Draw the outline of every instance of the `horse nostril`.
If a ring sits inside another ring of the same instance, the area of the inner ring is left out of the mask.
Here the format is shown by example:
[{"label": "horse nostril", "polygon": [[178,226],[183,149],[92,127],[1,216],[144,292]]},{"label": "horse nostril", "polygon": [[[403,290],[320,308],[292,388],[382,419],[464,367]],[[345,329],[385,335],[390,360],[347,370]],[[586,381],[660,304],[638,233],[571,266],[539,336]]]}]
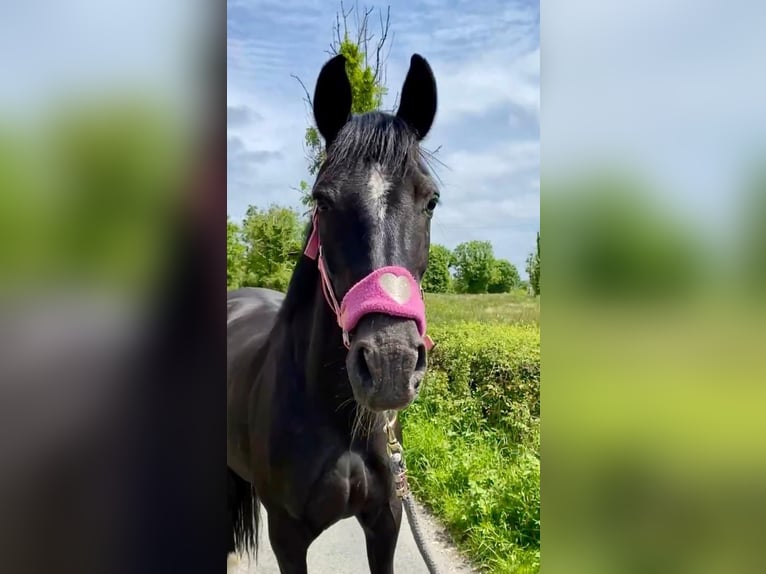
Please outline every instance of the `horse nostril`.
[{"label": "horse nostril", "polygon": [[357,350],[357,356],[358,374],[361,380],[366,384],[372,384],[372,376],[368,361],[369,356],[372,352],[370,348],[363,344],[359,344]]},{"label": "horse nostril", "polygon": [[418,355],[416,364],[415,368],[415,372],[421,372],[425,371],[426,367],[426,349],[424,344],[420,344],[418,347]]},{"label": "horse nostril", "polygon": [[426,368],[426,347],[422,344],[418,346],[418,354],[414,372],[412,378],[415,391],[418,390],[423,380]]}]

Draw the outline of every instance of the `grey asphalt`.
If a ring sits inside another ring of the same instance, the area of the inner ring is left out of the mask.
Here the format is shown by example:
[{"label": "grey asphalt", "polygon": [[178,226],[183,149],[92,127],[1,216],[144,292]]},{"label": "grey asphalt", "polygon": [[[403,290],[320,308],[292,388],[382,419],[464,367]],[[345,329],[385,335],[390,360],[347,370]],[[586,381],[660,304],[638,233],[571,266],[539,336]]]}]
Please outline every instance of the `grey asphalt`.
[{"label": "grey asphalt", "polygon": [[[369,572],[366,555],[364,536],[361,528],[354,518],[340,521],[321,534],[309,548],[307,561],[309,574],[363,574]],[[440,573],[449,574],[472,574],[476,572],[452,545],[440,524],[418,505],[418,517],[429,548],[433,555]],[[403,519],[395,556],[394,571],[398,574],[429,574],[417,548],[405,513]],[[279,568],[268,541],[267,528],[263,527],[261,534],[258,560],[248,561],[247,557],[238,557],[230,556],[228,574],[279,574]],[[262,524],[266,525],[266,512],[262,509]]]}]

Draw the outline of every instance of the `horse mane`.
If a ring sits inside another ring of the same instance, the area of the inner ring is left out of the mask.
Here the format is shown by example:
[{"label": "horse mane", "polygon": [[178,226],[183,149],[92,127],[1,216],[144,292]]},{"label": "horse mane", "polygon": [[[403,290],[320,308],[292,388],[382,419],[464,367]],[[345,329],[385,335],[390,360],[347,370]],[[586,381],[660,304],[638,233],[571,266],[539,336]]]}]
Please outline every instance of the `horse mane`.
[{"label": "horse mane", "polygon": [[278,314],[279,317],[288,320],[294,315],[301,306],[313,303],[317,283],[320,279],[316,261],[308,258],[304,253],[314,224],[310,219],[304,231],[304,238],[300,254],[293,271],[283,303]]}]

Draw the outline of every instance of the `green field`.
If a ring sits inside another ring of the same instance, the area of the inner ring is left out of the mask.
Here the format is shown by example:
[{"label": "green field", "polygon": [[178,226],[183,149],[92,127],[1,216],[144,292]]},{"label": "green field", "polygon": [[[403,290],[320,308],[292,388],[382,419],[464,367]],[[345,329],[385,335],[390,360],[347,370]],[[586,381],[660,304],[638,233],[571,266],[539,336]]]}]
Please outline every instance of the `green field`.
[{"label": "green field", "polygon": [[539,324],[539,297],[533,297],[519,293],[468,295],[442,294],[430,294],[426,293],[425,298],[427,309],[428,324],[439,325],[451,324],[463,321],[489,323],[514,324]]},{"label": "green field", "polygon": [[448,528],[456,543],[477,566],[491,574],[539,572],[540,493],[539,428],[539,299],[519,294],[487,295],[442,295],[426,294],[430,333],[438,344],[429,357],[429,373],[418,400],[402,414],[405,452],[413,492]]}]

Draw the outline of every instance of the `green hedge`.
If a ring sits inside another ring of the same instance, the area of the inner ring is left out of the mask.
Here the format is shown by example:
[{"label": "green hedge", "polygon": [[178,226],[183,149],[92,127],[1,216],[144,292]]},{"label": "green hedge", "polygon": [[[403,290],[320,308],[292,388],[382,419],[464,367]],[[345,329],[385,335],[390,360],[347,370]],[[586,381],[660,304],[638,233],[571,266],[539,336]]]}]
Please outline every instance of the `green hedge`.
[{"label": "green hedge", "polygon": [[[509,433],[509,439],[531,446],[538,440],[540,408],[540,341],[539,328],[533,326],[467,323],[457,323],[432,328],[431,335],[438,344],[429,357],[430,370],[446,374],[447,398],[442,393],[432,394],[424,389],[424,403],[436,409],[451,409],[470,425],[477,424]],[[437,376],[434,386],[439,385]]]},{"label": "green hedge", "polygon": [[458,323],[433,327],[429,332],[438,344],[429,357],[429,374],[418,399],[403,415],[405,453],[413,490],[445,523],[458,543],[480,565],[492,572],[539,572],[540,487],[539,444],[540,348],[538,327],[529,326]]}]

